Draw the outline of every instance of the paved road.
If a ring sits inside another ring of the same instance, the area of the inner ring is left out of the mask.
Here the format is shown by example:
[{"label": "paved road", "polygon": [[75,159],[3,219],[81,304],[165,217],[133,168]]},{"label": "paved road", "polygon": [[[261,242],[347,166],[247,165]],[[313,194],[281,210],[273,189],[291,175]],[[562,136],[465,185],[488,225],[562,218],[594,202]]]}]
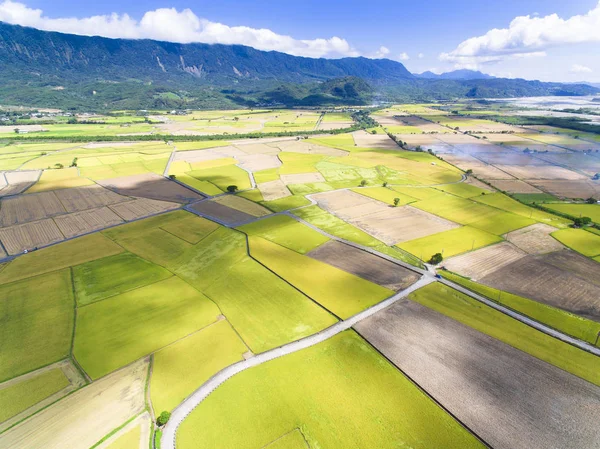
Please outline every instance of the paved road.
[{"label": "paved road", "polygon": [[350,328],[359,322],[373,315],[408,295],[414,291],[434,281],[432,276],[423,276],[420,280],[408,288],[372,307],[346,320],[340,322],[316,334],[260,354],[247,360],[241,361],[222,370],[204,384],[174,410],[168,423],[163,430],[161,441],[161,449],[174,449],[176,432],[182,421],[205,399],[220,385],[233,376],[247,369],[277,358],[308,348],[324,341]]}]

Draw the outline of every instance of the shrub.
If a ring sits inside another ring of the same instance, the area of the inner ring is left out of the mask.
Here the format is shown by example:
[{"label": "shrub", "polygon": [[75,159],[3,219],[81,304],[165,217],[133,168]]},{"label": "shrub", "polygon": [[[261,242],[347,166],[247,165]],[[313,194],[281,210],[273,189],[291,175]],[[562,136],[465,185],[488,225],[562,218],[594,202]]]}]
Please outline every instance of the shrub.
[{"label": "shrub", "polygon": [[163,411],[159,416],[156,421],[158,426],[162,427],[163,426],[169,421],[171,414],[171,413],[167,411]]},{"label": "shrub", "polygon": [[230,193],[235,193],[238,189],[239,188],[235,185],[230,185],[227,187],[227,191]]},{"label": "shrub", "polygon": [[171,174],[170,176],[169,174],[169,178],[172,180],[175,180],[176,179],[176,175],[175,174]]},{"label": "shrub", "polygon": [[398,205],[400,202],[400,198],[394,198],[393,203],[394,201],[394,206],[398,206]]},{"label": "shrub", "polygon": [[361,179],[360,185],[361,187],[365,187],[367,183],[367,181],[363,179],[362,181]]},{"label": "shrub", "polygon": [[431,264],[436,265],[442,262],[443,261],[443,257],[441,253],[435,253],[431,258],[429,262]]}]

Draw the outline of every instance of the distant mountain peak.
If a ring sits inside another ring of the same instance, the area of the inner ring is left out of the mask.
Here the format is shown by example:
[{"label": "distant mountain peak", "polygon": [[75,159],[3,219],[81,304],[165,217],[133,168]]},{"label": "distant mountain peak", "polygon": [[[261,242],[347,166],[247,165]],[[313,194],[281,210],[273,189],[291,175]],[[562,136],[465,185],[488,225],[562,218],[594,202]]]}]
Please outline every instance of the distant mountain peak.
[{"label": "distant mountain peak", "polygon": [[462,70],[457,70],[440,74],[436,74],[430,71],[427,71],[420,74],[415,74],[416,77],[426,79],[454,80],[464,80],[487,79],[493,79],[496,77],[477,71],[470,70],[464,69],[460,69]]}]

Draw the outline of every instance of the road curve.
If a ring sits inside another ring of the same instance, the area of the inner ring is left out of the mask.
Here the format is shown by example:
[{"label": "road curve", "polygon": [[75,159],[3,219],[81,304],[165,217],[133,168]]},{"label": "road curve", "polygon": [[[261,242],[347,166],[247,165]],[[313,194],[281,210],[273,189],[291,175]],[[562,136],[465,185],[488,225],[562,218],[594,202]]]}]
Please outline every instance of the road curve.
[{"label": "road curve", "polygon": [[176,432],[179,426],[188,415],[219,386],[233,376],[247,369],[277,358],[308,348],[324,341],[350,328],[357,323],[373,315],[403,298],[418,289],[436,280],[434,277],[425,275],[414,284],[372,307],[367,309],[316,334],[271,350],[257,355],[247,360],[241,361],[226,368],[216,374],[185,400],[174,410],[168,423],[164,428],[161,443],[161,449],[175,449]]}]

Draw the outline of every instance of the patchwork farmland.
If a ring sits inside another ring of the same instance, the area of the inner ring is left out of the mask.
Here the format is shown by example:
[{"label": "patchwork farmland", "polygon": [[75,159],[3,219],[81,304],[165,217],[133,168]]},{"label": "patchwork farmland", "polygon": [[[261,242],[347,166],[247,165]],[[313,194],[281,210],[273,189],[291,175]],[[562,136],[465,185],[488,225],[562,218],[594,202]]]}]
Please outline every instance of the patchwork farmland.
[{"label": "patchwork farmland", "polygon": [[[123,128],[119,123],[39,125],[49,140],[17,142],[0,147],[0,338],[0,447],[99,448],[244,448],[362,448],[531,447],[588,449],[600,438],[595,423],[600,416],[600,328],[599,231],[591,225],[575,228],[573,218],[588,216],[596,223],[596,205],[586,202],[597,183],[581,161],[585,145],[563,132],[504,123],[441,104],[387,106],[370,114],[381,125],[332,135],[327,132],[353,126],[352,114],[340,109],[324,112],[314,110],[192,111],[182,116],[161,113]],[[173,135],[173,141],[118,141],[148,134]],[[107,142],[81,141],[84,135],[113,139]],[[165,411],[173,414],[166,425],[157,419]],[[294,133],[281,137],[243,134]],[[572,194],[556,194],[559,184]]]}]

